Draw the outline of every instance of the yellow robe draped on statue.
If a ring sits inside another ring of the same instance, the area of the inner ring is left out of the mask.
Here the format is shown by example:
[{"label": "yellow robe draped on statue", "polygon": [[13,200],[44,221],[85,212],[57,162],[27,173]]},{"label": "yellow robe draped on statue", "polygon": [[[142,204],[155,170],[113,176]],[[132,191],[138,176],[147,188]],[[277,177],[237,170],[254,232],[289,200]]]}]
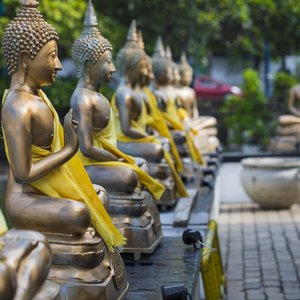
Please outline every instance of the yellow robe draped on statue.
[{"label": "yellow robe draped on statue", "polygon": [[[43,194],[53,198],[66,198],[83,202],[87,207],[91,216],[91,221],[93,225],[110,250],[113,250],[113,248],[125,244],[125,239],[117,229],[100,201],[86,172],[78,154],[75,154],[69,161],[52,171],[41,179],[31,183],[31,185]],[[63,148],[64,138],[64,132],[57,113],[49,100],[42,90],[39,90],[39,95],[48,106],[53,114],[54,124],[54,134],[51,146],[51,150],[48,150],[32,145],[32,162],[34,163],[55,152],[59,151]],[[8,160],[9,160],[9,153],[6,142],[4,130],[3,131],[5,149]],[[3,98],[4,102],[8,92],[8,91],[5,91]]]},{"label": "yellow robe draped on statue", "polygon": [[183,167],[182,162],[175,143],[161,111],[158,106],[156,98],[152,92],[148,88],[144,88],[144,91],[148,98],[148,102],[150,110],[150,112],[148,115],[148,125],[153,128],[163,137],[167,138],[169,141],[171,150],[175,161],[175,165],[178,172],[182,172],[183,171]]},{"label": "yellow robe draped on statue", "polygon": [[[134,142],[141,143],[160,143],[160,141],[155,137],[151,135],[143,138],[134,139],[127,136],[123,133],[119,119],[119,113],[116,104],[116,95],[114,94],[111,101],[111,105],[113,110],[114,119],[116,131],[118,141],[126,143]],[[170,168],[175,182],[176,192],[177,196],[182,197],[188,197],[188,194],[184,185],[179,175],[176,170],[171,156],[168,152],[164,150],[164,157]],[[138,120],[136,121],[132,120],[131,123],[132,127],[141,132],[146,134],[146,128],[148,120],[146,106],[146,105],[143,101],[142,106],[142,110]]]},{"label": "yellow robe draped on statue", "polygon": [[105,150],[119,158],[124,158],[125,162],[114,161],[104,162],[99,162],[83,155],[81,151],[79,151],[80,158],[85,166],[93,165],[97,165],[107,167],[124,167],[133,169],[137,174],[139,180],[151,193],[155,198],[155,199],[159,200],[164,192],[165,191],[165,187],[152,177],[137,166],[136,167],[134,158],[124,153],[117,148],[117,138],[115,129],[114,124],[113,112],[111,107],[111,111],[109,123],[107,127],[93,134],[93,145]]},{"label": "yellow robe draped on statue", "polygon": [[0,211],[0,237],[8,230],[6,222],[1,210]]},{"label": "yellow robe draped on statue", "polygon": [[174,99],[168,99],[167,108],[165,113],[163,113],[165,119],[170,126],[177,130],[184,132],[186,132],[187,145],[190,151],[193,161],[198,163],[202,165],[205,165],[205,161],[202,155],[193,142],[193,138],[192,133],[190,130],[185,130],[185,129],[179,117],[175,101]]}]

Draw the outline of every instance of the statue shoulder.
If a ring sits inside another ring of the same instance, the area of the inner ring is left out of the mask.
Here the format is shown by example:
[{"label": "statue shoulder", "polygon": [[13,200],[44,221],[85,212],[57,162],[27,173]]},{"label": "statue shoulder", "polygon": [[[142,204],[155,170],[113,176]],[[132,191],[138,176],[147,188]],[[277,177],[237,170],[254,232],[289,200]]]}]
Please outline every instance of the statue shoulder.
[{"label": "statue shoulder", "polygon": [[32,95],[28,93],[18,92],[13,91],[8,94],[3,105],[1,113],[2,118],[3,122],[8,121],[12,123],[19,123],[23,121],[29,120],[33,113],[36,111],[35,106],[35,100],[42,101],[42,99],[38,96]]},{"label": "statue shoulder", "polygon": [[132,100],[134,95],[134,94],[131,88],[127,86],[122,86],[118,88],[116,92],[116,103],[118,104],[127,103],[127,102]]},{"label": "statue shoulder", "polygon": [[71,97],[70,104],[72,109],[75,110],[81,109],[87,107],[92,107],[94,102],[99,98],[98,93],[94,92],[96,91],[87,90],[89,89],[76,88],[73,93]]}]

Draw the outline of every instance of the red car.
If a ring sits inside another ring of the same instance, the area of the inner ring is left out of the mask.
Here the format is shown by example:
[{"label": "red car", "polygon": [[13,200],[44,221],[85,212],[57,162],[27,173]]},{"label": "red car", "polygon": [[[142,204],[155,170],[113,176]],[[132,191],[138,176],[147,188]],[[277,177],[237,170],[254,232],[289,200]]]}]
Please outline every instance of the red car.
[{"label": "red car", "polygon": [[202,75],[204,76],[197,76],[194,78],[193,87],[196,93],[197,97],[197,99],[206,100],[221,100],[226,99],[227,96],[232,94],[235,95],[242,96],[242,91],[239,87],[232,85],[224,84],[208,76]]}]

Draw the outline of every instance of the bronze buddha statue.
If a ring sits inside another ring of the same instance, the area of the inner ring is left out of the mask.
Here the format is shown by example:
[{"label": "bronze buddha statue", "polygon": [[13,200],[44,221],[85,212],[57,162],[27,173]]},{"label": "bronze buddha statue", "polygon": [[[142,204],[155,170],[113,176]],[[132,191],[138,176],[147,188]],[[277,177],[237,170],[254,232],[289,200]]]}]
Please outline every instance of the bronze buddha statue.
[{"label": "bronze buddha statue", "polygon": [[148,73],[146,53],[139,48],[135,21],[133,21],[129,29],[125,46],[119,52],[117,56],[119,71],[122,77],[121,81],[111,102],[113,107],[117,134],[118,142],[118,148],[128,154],[138,157],[143,157],[149,162],[160,162],[163,157],[163,150],[160,144],[153,143],[153,139],[145,132],[139,131],[139,126],[146,127],[146,112],[144,103],[140,91],[140,81],[144,79]]},{"label": "bronze buddha statue", "polygon": [[[176,191],[180,196],[187,195],[185,188],[174,166],[174,164],[169,152],[163,148],[158,138],[148,133],[148,121],[147,106],[145,102],[145,93],[143,89],[145,82],[147,82],[149,75],[149,59],[144,50],[140,48],[135,22],[133,20],[127,36],[127,41],[125,45],[118,54],[118,63],[122,77],[122,81],[116,91],[111,102],[113,107],[117,132],[118,143],[118,147],[128,154],[142,157],[149,162],[150,174],[154,177],[159,179],[161,183],[166,185],[169,196],[165,194],[165,198],[161,199],[161,204],[166,202],[175,204],[175,195],[170,192],[173,190],[175,180]],[[166,162],[162,161],[163,157]]]},{"label": "bronze buddha statue", "polygon": [[179,115],[176,101],[178,100],[178,89],[173,87],[174,79],[178,81],[178,68],[176,74],[174,71],[175,67],[174,62],[170,57],[170,50],[167,56],[161,37],[158,37],[152,59],[152,63],[155,80],[153,87],[153,91],[159,102],[161,110],[163,111],[164,117],[171,129],[172,134],[182,157],[185,157],[187,173],[191,174],[192,171],[190,165],[189,156],[196,164],[204,164],[203,158],[200,152],[196,148],[189,128],[186,128]]},{"label": "bronze buddha statue", "polygon": [[[183,173],[183,164],[175,143],[171,132],[168,127],[167,123],[159,106],[157,99],[151,90],[151,85],[153,82],[154,77],[152,67],[152,63],[151,59],[147,54],[147,62],[148,72],[147,74],[140,83],[141,90],[143,97],[145,103],[147,108],[147,129],[150,129],[157,139],[159,139],[164,148],[166,148],[165,151],[170,152],[174,161],[174,166],[176,170],[173,170],[172,173],[175,183],[176,191],[178,196],[184,197],[186,193],[184,185],[179,175]],[[144,43],[141,31],[139,31],[138,39],[139,47],[144,51]]]},{"label": "bronze buddha statue", "polygon": [[[10,89],[4,92],[2,114],[2,126],[6,153],[10,167],[6,197],[6,207],[7,213],[16,229],[28,229],[44,232],[48,239],[53,253],[53,264],[51,268],[49,278],[61,285],[60,299],[108,299],[107,297],[125,297],[127,284],[123,263],[116,247],[124,244],[124,239],[112,222],[97,194],[77,154],[78,146],[76,127],[72,122],[72,111],[66,115],[63,128],[57,114],[51,103],[41,89],[44,86],[53,84],[56,78],[56,74],[61,68],[57,47],[58,36],[54,28],[44,20],[37,8],[38,2],[34,0],[21,0],[21,7],[14,20],[9,23],[3,35],[3,50],[11,80]],[[99,196],[103,199],[105,195],[102,191]],[[94,227],[89,228],[91,222]]]},{"label": "bronze buddha statue", "polygon": [[164,187],[136,165],[136,159],[120,151],[117,147],[117,141],[114,124],[113,113],[109,102],[104,95],[98,93],[100,86],[109,82],[115,69],[112,59],[112,46],[101,34],[97,27],[98,23],[92,3],[90,1],[85,18],[85,27],[81,35],[75,42],[72,49],[72,54],[79,80],[71,99],[71,105],[76,123],[80,149],[80,157],[92,182],[101,185],[108,191],[110,200],[110,208],[109,212],[114,222],[128,241],[122,249],[123,252],[134,253],[137,259],[141,253],[150,253],[154,251],[162,237],[162,233],[159,214],[152,197],[148,191],[159,200],[164,192]]},{"label": "bronze buddha statue", "polygon": [[288,108],[291,114],[286,114],[278,116],[278,125],[276,131],[276,136],[271,139],[270,149],[274,152],[291,152],[299,150],[300,140],[300,113],[299,109],[300,93],[300,84],[296,84],[290,88],[289,92],[288,103]]},{"label": "bronze buddha statue", "polygon": [[56,284],[46,281],[52,262],[52,253],[48,242],[44,235],[38,232],[25,230],[10,230],[7,233],[0,237],[0,300],[7,300],[48,299],[57,299],[59,288]]},{"label": "bronze buddha statue", "polygon": [[179,66],[180,84],[178,88],[178,92],[180,101],[180,105],[185,111],[182,110],[181,116],[183,121],[196,132],[199,137],[196,142],[203,153],[215,152],[220,145],[220,143],[217,137],[217,121],[215,117],[209,116],[200,116],[198,110],[196,94],[194,90],[190,86],[192,82],[193,74],[193,69],[189,64],[186,57],[185,53],[182,53]]}]

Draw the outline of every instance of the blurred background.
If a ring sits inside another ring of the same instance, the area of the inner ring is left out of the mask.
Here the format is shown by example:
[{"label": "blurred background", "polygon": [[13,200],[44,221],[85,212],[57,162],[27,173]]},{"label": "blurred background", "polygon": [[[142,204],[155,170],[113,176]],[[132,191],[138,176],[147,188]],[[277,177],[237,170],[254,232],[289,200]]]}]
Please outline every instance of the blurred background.
[{"label": "blurred background", "polygon": [[[158,35],[162,36],[165,45],[170,45],[173,51],[174,60],[178,61],[182,51],[186,51],[190,63],[194,69],[194,78],[193,85],[197,94],[198,104],[201,113],[217,116],[219,123],[219,134],[225,150],[237,150],[248,146],[266,149],[270,139],[274,135],[277,118],[280,114],[287,112],[287,98],[290,87],[298,82],[300,77],[300,42],[300,2],[296,0],[177,0],[170,1],[152,0],[116,0],[104,1],[94,0],[94,5],[98,15],[100,32],[113,44],[115,56],[124,43],[129,25],[132,19],[136,19],[138,28],[142,29],[147,53],[151,55]],[[79,0],[40,0],[40,9],[48,22],[54,25],[60,36],[59,45],[63,70],[54,86],[45,91],[57,109],[63,114],[68,110],[70,97],[76,84],[75,72],[71,59],[71,48],[74,41],[80,34],[83,27],[83,20],[87,1]],[[0,4],[0,39],[7,23],[14,17],[19,4],[19,0],[3,0]],[[5,89],[9,87],[9,81],[0,46],[0,97]],[[104,87],[103,93],[110,99],[116,82],[109,87]]]}]

